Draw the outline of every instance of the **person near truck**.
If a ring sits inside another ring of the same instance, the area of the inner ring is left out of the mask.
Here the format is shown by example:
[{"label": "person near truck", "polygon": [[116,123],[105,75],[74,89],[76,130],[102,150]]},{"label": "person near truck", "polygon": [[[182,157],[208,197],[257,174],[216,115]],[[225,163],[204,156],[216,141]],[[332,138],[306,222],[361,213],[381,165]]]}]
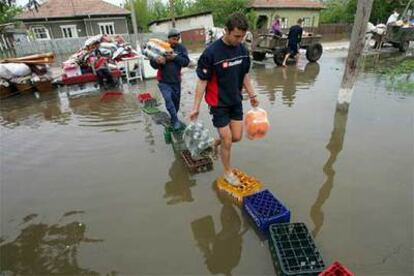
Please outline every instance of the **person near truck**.
[{"label": "person near truck", "polygon": [[293,56],[297,62],[300,56],[299,51],[299,45],[302,39],[303,29],[301,25],[302,25],[303,20],[304,19],[300,18],[297,20],[297,24],[290,27],[288,37],[288,42],[287,53],[285,56],[282,66],[286,67],[286,63],[288,58],[291,56]]}]

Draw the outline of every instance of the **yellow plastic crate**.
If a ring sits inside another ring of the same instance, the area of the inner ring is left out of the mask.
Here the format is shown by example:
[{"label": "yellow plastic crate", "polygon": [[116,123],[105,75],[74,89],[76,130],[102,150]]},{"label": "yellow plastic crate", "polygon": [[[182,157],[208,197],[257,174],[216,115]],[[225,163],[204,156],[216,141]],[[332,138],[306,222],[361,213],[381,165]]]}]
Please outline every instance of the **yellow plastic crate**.
[{"label": "yellow plastic crate", "polygon": [[239,179],[242,185],[234,186],[228,183],[223,177],[219,177],[216,182],[217,184],[217,188],[233,197],[236,203],[241,204],[244,197],[255,193],[259,191],[262,187],[262,183],[257,179],[237,169],[233,169],[233,172]]}]

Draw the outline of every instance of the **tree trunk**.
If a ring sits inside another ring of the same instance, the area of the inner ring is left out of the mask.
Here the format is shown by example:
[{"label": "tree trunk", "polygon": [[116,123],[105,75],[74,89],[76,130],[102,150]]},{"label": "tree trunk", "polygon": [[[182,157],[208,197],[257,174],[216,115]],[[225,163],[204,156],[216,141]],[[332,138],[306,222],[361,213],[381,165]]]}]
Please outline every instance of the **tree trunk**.
[{"label": "tree trunk", "polygon": [[354,85],[357,78],[359,60],[364,47],[365,41],[365,34],[368,22],[371,12],[373,0],[359,0],[357,7],[356,17],[354,22],[348,54],[345,71],[343,77],[340,89],[338,95],[337,104],[337,108],[344,111],[348,111],[349,106],[351,102],[353,91]]},{"label": "tree trunk", "polygon": [[174,28],[176,27],[175,16],[175,0],[169,0],[170,6],[170,15],[172,23],[172,27]]},{"label": "tree trunk", "polygon": [[[133,0],[129,0],[131,11],[132,23],[133,27],[133,31],[136,39],[138,39],[137,21],[136,19],[135,6],[135,1]],[[133,45],[135,44],[134,42]]]}]

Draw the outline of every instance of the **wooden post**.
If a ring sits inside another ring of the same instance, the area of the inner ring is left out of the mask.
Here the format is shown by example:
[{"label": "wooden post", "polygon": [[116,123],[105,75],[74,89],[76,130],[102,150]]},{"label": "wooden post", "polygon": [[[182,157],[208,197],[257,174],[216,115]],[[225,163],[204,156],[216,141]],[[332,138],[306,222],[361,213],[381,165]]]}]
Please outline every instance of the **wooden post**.
[{"label": "wooden post", "polygon": [[365,41],[365,34],[368,22],[371,12],[373,0],[358,0],[356,16],[353,27],[346,65],[340,89],[339,90],[337,102],[337,108],[344,111],[348,111],[349,106],[351,102],[353,91],[354,85],[357,78],[359,60],[364,47]]},{"label": "wooden post", "polygon": [[172,23],[172,27],[174,28],[176,27],[175,16],[175,0],[169,0],[170,6],[170,15]]}]

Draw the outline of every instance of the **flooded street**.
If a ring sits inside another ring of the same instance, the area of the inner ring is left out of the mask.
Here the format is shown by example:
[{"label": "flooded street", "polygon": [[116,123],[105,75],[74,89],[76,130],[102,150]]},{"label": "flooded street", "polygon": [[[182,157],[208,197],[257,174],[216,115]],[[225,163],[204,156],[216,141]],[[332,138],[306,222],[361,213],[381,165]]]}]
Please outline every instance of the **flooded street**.
[{"label": "flooded street", "polygon": [[[102,98],[100,94],[71,98],[57,91],[41,94],[38,99],[33,95],[22,95],[2,100],[0,107],[1,196],[0,273],[45,275],[55,273],[76,275],[82,274],[125,275],[275,275],[267,242],[242,210],[216,192],[212,185],[221,172],[220,163],[216,161],[214,171],[191,176],[170,145],[165,144],[162,126],[155,123],[152,117],[142,112],[136,98],[136,92],[150,91],[159,96],[155,80],[127,88],[123,96]],[[384,78],[370,67],[360,73],[348,115],[336,111],[335,106],[347,51],[324,52],[318,64],[301,64],[300,68],[276,68],[271,58],[260,64],[253,64],[251,75],[259,96],[260,106],[268,112],[271,128],[265,139],[254,141],[245,139],[233,147],[233,165],[256,177],[292,211],[292,222],[304,222],[312,233],[327,265],[338,259],[357,275],[413,275],[413,231],[414,93],[392,89]],[[183,76],[182,100],[180,117],[186,120],[193,101],[196,76],[194,70],[188,70]],[[200,118],[212,130],[213,128],[204,102]],[[251,107],[244,100],[245,113]]]}]

